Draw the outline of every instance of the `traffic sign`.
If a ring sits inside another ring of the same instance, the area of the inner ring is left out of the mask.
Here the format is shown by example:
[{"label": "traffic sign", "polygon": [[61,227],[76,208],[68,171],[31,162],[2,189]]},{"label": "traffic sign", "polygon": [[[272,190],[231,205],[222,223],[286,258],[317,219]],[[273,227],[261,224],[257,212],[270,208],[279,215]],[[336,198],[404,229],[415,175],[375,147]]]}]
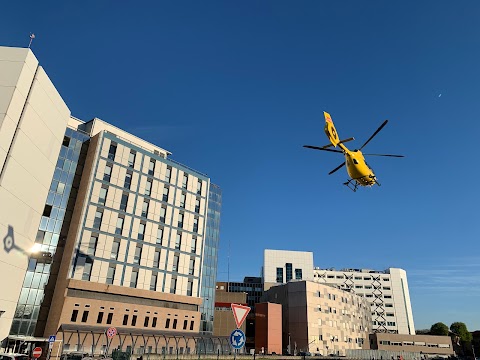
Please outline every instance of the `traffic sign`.
[{"label": "traffic sign", "polygon": [[117,331],[115,327],[110,327],[109,329],[108,327],[106,334],[108,338],[113,338],[117,333]]},{"label": "traffic sign", "polygon": [[33,357],[37,359],[42,355],[42,348],[38,347],[35,347],[32,353]]},{"label": "traffic sign", "polygon": [[50,335],[49,338],[49,343],[54,343],[56,339],[56,336],[54,335]]},{"label": "traffic sign", "polygon": [[243,331],[239,329],[235,329],[231,334],[229,339],[231,346],[235,349],[241,349],[245,344],[246,339],[245,335]]},{"label": "traffic sign", "polygon": [[238,328],[240,328],[247,316],[250,310],[251,310],[249,306],[246,306],[232,303],[231,306],[234,316],[237,327]]}]

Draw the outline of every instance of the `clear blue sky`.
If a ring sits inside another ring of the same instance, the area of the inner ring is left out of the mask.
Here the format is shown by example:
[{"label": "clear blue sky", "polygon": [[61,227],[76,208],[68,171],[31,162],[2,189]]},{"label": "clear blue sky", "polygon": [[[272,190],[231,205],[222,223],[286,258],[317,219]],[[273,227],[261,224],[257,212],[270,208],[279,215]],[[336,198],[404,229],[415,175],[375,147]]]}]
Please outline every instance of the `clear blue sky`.
[{"label": "clear blue sky", "polygon": [[[407,270],[416,327],[422,329],[436,322],[464,321],[470,330],[480,329],[479,169],[475,153],[480,131],[480,2],[418,1],[403,2],[367,1],[274,1],[202,1],[134,2],[127,6],[118,1],[44,2],[8,1],[1,5],[0,45],[27,46],[30,32],[37,34],[32,49],[71,109],[73,115],[85,120],[97,116],[171,151],[174,159],[208,174],[223,190],[219,279],[227,280],[227,256],[230,243],[230,280],[241,280],[244,275],[259,275],[264,248],[314,251],[317,267],[362,267],[376,269],[398,266]],[[328,143],[323,131],[323,109],[331,113],[341,137],[355,136],[357,147],[387,118],[391,121],[366,149],[370,152],[405,153],[406,159],[368,158],[383,186],[352,193],[342,185],[347,173],[340,171],[330,177],[326,174],[343,160],[339,154],[322,153],[302,148],[302,144],[323,145]]]}]

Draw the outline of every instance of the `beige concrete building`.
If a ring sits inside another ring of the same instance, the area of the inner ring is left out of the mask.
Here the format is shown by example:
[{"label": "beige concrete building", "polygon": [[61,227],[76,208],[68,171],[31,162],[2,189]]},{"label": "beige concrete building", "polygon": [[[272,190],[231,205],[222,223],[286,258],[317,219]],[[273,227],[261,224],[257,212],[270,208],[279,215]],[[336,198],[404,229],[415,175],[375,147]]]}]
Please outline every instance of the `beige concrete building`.
[{"label": "beige concrete building", "polygon": [[383,350],[395,352],[416,352],[430,357],[435,356],[450,356],[454,355],[454,352],[450,336],[420,335],[393,334],[385,333],[375,333],[370,335],[370,347],[374,350]]},{"label": "beige concrete building", "polygon": [[0,238],[2,242],[0,249],[0,273],[5,275],[2,278],[2,288],[7,289],[0,298],[0,340],[4,339],[10,331],[29,261],[30,252],[34,246],[37,232],[62,142],[66,125],[70,116],[70,111],[31,51],[27,49],[0,47]]},{"label": "beige concrete building", "polygon": [[282,354],[282,305],[273,303],[267,303],[257,303],[255,309],[255,352],[261,354]]},{"label": "beige concrete building", "polygon": [[[214,327],[213,336],[230,336],[231,332],[237,328],[233,313],[231,308],[231,304],[247,305],[247,294],[238,292],[239,293],[228,292],[224,290],[215,290],[215,304]],[[244,333],[246,330],[246,322],[244,322],[240,328]]]},{"label": "beige concrete building", "polygon": [[372,319],[372,328],[374,332],[382,332],[415,335],[415,329],[406,271],[398,268],[390,268],[381,271],[368,269],[354,269],[348,268],[339,270],[331,269],[321,269],[317,267],[314,270],[314,281],[323,284],[328,284],[337,286],[355,293],[359,296],[366,298],[370,304]]},{"label": "beige concrete building", "polygon": [[347,349],[361,349],[368,346],[368,335],[371,330],[371,321],[370,306],[367,300],[352,293],[340,289],[310,281],[292,281],[286,284],[272,287],[265,293],[265,301],[282,304],[283,334],[282,338],[285,351],[291,353],[306,351],[323,355],[333,354],[344,355]]},{"label": "beige concrete building", "polygon": [[[133,136],[98,119],[86,123],[80,123],[78,127],[90,135],[90,141],[70,227],[66,240],[45,334],[55,334],[63,324],[79,324],[103,327],[111,325],[132,326],[148,329],[154,328],[166,330],[199,332],[200,326],[200,272],[205,230],[205,223],[209,178],[166,160],[168,152]],[[101,309],[102,302],[110,305]]]}]

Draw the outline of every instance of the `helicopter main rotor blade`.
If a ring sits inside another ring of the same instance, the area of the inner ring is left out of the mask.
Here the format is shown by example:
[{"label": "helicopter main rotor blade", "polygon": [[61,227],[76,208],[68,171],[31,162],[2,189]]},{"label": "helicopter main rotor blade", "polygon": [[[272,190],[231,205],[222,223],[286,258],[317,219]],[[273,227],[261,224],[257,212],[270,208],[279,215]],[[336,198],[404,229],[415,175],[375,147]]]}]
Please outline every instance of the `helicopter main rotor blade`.
[{"label": "helicopter main rotor blade", "polygon": [[303,147],[312,149],[326,151],[339,153],[343,153],[343,151],[330,149],[327,149],[323,147],[314,146],[308,145],[304,145]]},{"label": "helicopter main rotor blade", "polygon": [[388,122],[388,120],[385,120],[382,124],[373,134],[359,149],[360,150],[364,148],[375,136],[379,133]]},{"label": "helicopter main rotor blade", "polygon": [[395,157],[400,158],[405,157],[404,155],[400,155],[384,154],[364,154],[362,155],[373,156],[380,156],[391,157]]},{"label": "helicopter main rotor blade", "polygon": [[328,173],[328,175],[330,175],[337,171],[344,166],[345,166],[345,162],[344,162],[337,167]]},{"label": "helicopter main rotor blade", "polygon": [[[339,144],[342,143],[348,142],[356,139],[352,137],[350,138],[339,141]],[[323,149],[328,148],[333,146],[333,144],[329,144],[322,147]]]}]

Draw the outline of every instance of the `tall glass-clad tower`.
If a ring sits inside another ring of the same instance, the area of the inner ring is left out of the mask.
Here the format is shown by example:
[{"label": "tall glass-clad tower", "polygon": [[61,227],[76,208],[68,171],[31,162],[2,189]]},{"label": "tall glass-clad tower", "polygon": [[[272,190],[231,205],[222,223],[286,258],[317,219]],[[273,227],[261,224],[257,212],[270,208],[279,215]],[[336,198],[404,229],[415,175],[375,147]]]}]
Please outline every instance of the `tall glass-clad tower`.
[{"label": "tall glass-clad tower", "polygon": [[203,301],[200,309],[201,313],[201,332],[213,334],[214,304],[214,300],[216,280],[217,265],[219,242],[221,205],[222,203],[222,193],[220,187],[211,183],[209,193],[207,215],[207,225],[205,241],[204,258],[202,269],[202,277],[201,296]]},{"label": "tall glass-clad tower", "polygon": [[30,257],[28,266],[12,324],[10,335],[42,336],[58,271],[58,263],[51,263],[58,248],[62,250],[64,239],[69,227],[82,170],[82,166],[76,167],[82,161],[87,149],[87,142],[91,137],[81,132],[67,127],[49,191],[47,199],[38,230],[35,242],[36,251]]}]

